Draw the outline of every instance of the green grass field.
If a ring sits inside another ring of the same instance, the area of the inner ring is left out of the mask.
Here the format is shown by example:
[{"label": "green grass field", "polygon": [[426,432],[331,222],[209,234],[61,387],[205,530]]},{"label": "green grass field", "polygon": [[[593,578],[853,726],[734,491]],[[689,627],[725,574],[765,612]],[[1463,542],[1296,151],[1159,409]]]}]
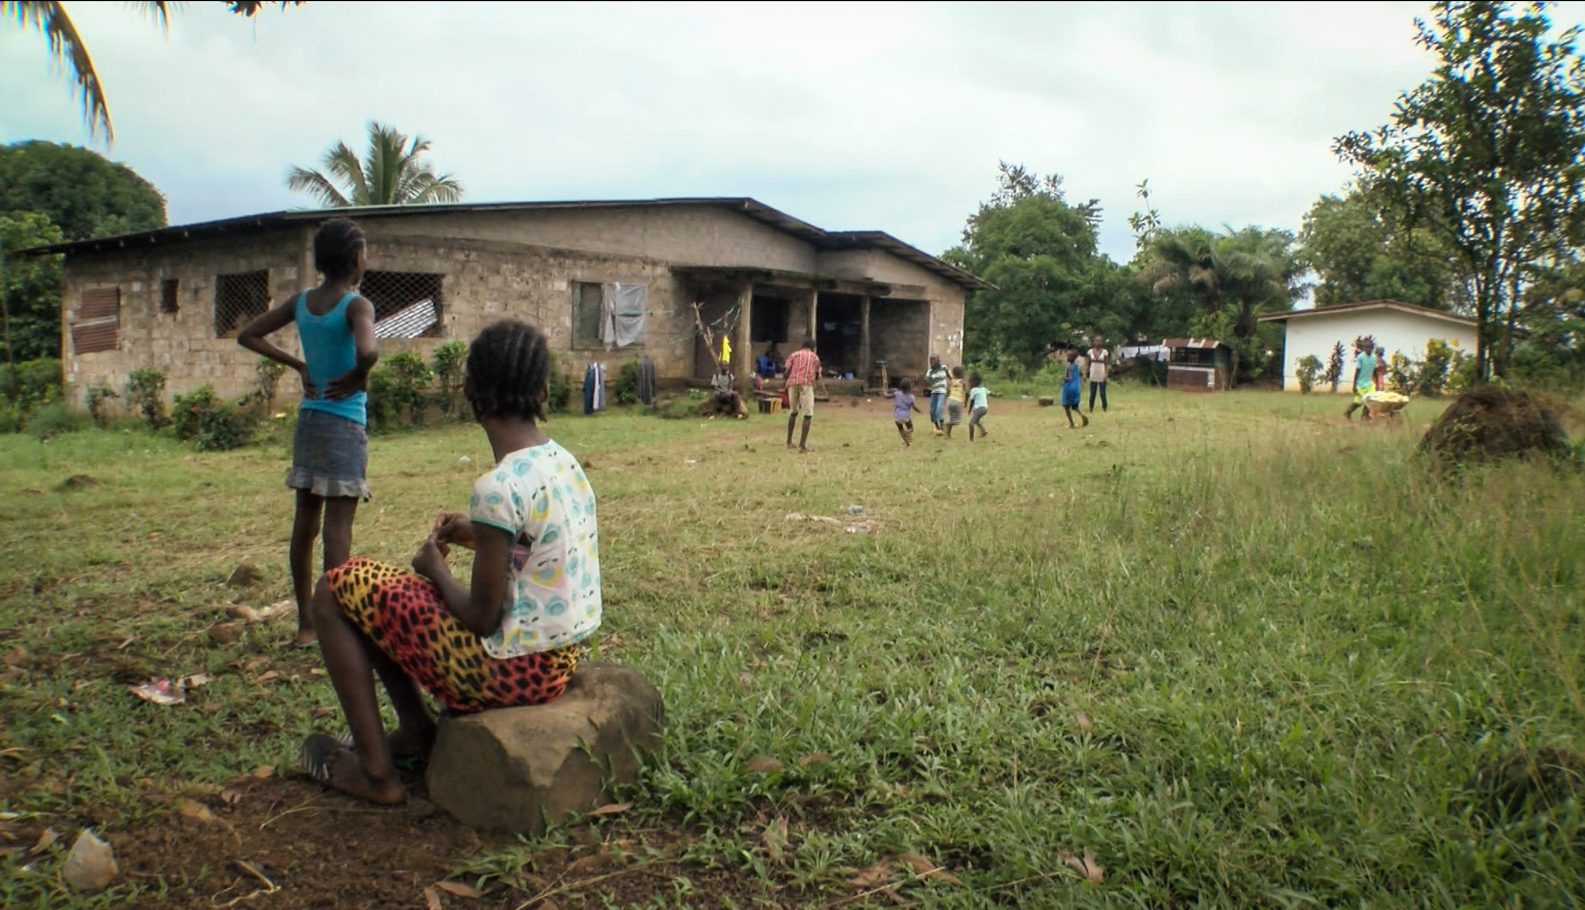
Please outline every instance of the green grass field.
[{"label": "green grass field", "polygon": [[[780,418],[708,423],[616,413],[554,420],[548,431],[586,461],[599,498],[606,616],[600,655],[637,666],[667,699],[667,745],[622,813],[523,842],[470,838],[437,818],[357,807],[286,774],[303,735],[341,725],[315,652],[283,650],[291,622],[263,623],[228,645],[207,634],[233,602],[261,606],[288,596],[286,443],[209,456],[134,430],[0,438],[0,660],[0,905],[73,906],[55,878],[66,847],[84,824],[110,835],[127,862],[115,888],[80,905],[217,906],[246,893],[233,863],[272,853],[280,890],[239,907],[357,906],[373,883],[419,908],[428,868],[483,889],[480,900],[442,894],[446,906],[1026,906],[1033,907],[1568,906],[1585,896],[1585,809],[1577,797],[1497,811],[1477,776],[1514,755],[1585,748],[1585,476],[1558,468],[1509,464],[1439,481],[1409,458],[1439,404],[1416,401],[1394,426],[1343,425],[1341,398],[1251,392],[1195,396],[1123,386],[1088,431],[1068,431],[1060,410],[995,399],[985,443],[918,437],[902,450],[884,403],[823,405],[806,457],[784,451]],[[359,512],[353,551],[406,564],[437,509],[460,508],[490,453],[477,427],[453,424],[372,441],[370,477],[377,498]],[[315,858],[357,844],[349,823],[425,849],[422,861],[386,851],[322,874]],[[127,684],[194,672],[216,677],[181,707],[136,701]],[[279,770],[246,800],[218,789],[266,764]],[[264,582],[238,590],[223,582],[244,561],[264,568]],[[182,798],[207,804],[219,821],[181,819]],[[292,843],[261,840],[297,821]],[[837,517],[839,524],[786,519],[792,513]],[[61,840],[31,852],[46,827]],[[173,842],[206,845],[188,857]]]}]

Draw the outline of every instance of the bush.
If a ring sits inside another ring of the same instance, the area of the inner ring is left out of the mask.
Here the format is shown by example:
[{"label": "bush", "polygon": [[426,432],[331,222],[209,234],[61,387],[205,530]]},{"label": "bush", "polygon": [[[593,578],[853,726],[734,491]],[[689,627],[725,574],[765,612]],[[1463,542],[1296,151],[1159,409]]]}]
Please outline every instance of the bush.
[{"label": "bush", "polygon": [[623,405],[639,403],[639,384],[640,364],[635,360],[623,364],[618,372],[615,382],[612,387],[612,394],[616,403]]},{"label": "bush", "polygon": [[567,411],[572,398],[573,388],[572,381],[566,367],[564,358],[553,353],[551,360],[547,406],[550,412],[563,413]]},{"label": "bush", "polygon": [[86,393],[86,406],[91,419],[95,426],[101,428],[108,426],[110,417],[106,410],[108,406],[106,402],[112,399],[119,399],[119,395],[111,387],[101,384],[96,384],[89,387]]},{"label": "bush", "polygon": [[270,359],[261,357],[256,366],[256,383],[255,392],[256,400],[266,412],[273,412],[280,379],[287,370],[286,365]]},{"label": "bush", "polygon": [[1337,341],[1331,353],[1323,379],[1330,384],[1331,390],[1335,394],[1343,377],[1345,351],[1341,341]]},{"label": "bush", "polygon": [[24,416],[42,406],[60,399],[63,386],[61,361],[53,358],[43,358],[0,367],[0,400],[15,405]]},{"label": "bush", "polygon": [[28,432],[42,440],[84,429],[88,423],[87,417],[74,411],[63,402],[56,401],[41,407],[26,419],[26,427]]},{"label": "bush", "polygon": [[205,384],[189,394],[175,396],[173,425],[177,435],[181,440],[194,442],[199,450],[218,451],[236,449],[252,442],[257,424],[256,419],[237,405],[224,402],[215,393],[211,385]]},{"label": "bush", "polygon": [[152,429],[158,429],[170,423],[166,413],[163,395],[166,382],[166,374],[161,370],[152,367],[135,370],[130,374],[126,388],[126,396],[129,406],[138,410]]},{"label": "bush", "polygon": [[1416,379],[1416,391],[1423,396],[1436,397],[1441,395],[1445,389],[1449,378],[1449,373],[1454,361],[1455,351],[1447,342],[1440,339],[1431,339],[1427,344],[1425,355]]},{"label": "bush", "polygon": [[440,400],[443,413],[448,417],[462,413],[459,403],[468,348],[467,344],[459,340],[444,342],[433,351],[432,368],[439,386]]},{"label": "bush", "polygon": [[1312,354],[1300,359],[1296,366],[1296,375],[1302,394],[1310,394],[1321,374],[1323,366],[1319,358]]},{"label": "bush", "polygon": [[378,428],[384,429],[403,424],[414,425],[422,422],[424,410],[428,402],[426,392],[433,378],[430,368],[420,356],[413,352],[400,352],[382,360],[369,377],[369,415]]},{"label": "bush", "polygon": [[25,415],[18,405],[7,402],[0,402],[0,433],[18,433],[25,427]]},{"label": "bush", "polygon": [[1388,383],[1391,391],[1405,395],[1412,395],[1416,389],[1416,371],[1414,363],[1401,353],[1395,352],[1390,356],[1387,367]]}]

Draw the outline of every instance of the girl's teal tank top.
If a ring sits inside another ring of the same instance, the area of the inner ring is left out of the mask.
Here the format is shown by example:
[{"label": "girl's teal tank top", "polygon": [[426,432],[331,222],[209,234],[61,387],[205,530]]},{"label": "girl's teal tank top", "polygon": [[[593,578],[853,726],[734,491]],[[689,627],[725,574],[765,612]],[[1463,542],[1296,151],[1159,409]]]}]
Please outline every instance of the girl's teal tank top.
[{"label": "girl's teal tank top", "polygon": [[356,364],[356,345],[346,315],[348,304],[359,295],[352,291],[343,296],[333,308],[322,315],[312,315],[306,304],[306,291],[296,299],[295,318],[311,385],[319,397],[305,397],[300,407],[305,410],[318,410],[351,420],[361,425],[366,424],[367,392],[359,391],[345,398],[333,400],[322,397],[326,386],[333,380],[350,371]]}]

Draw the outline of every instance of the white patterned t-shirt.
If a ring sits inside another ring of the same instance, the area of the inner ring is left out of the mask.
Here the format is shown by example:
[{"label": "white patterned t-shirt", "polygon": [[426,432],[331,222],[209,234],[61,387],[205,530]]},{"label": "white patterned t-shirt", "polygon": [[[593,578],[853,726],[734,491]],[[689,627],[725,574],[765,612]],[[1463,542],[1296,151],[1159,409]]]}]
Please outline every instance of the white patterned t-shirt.
[{"label": "white patterned t-shirt", "polygon": [[508,453],[496,467],[475,481],[470,502],[470,521],[506,531],[513,538],[509,553],[509,591],[500,628],[484,640],[485,652],[500,660],[559,648],[586,638],[601,621],[601,595],[595,498],[583,468],[569,452],[552,440],[542,444]]}]

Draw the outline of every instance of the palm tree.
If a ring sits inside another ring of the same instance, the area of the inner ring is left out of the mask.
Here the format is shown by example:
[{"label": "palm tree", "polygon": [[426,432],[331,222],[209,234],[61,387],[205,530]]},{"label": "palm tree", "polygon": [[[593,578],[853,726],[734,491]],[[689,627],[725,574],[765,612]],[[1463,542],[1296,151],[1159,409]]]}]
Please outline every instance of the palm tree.
[{"label": "palm tree", "polygon": [[[37,0],[4,0],[0,5],[0,17],[14,18],[20,27],[37,29],[46,39],[57,64],[70,71],[91,136],[103,129],[107,145],[114,140],[114,132],[104,86],[94,66],[90,53],[62,3]],[[161,0],[131,4],[156,22],[162,33],[168,29],[170,14],[178,4]],[[265,0],[225,0],[232,13],[251,18],[266,5]],[[282,7],[300,4],[303,0],[274,0]]]},{"label": "palm tree", "polygon": [[450,174],[436,174],[431,166],[418,158],[431,147],[429,141],[415,134],[411,139],[395,129],[372,120],[368,125],[369,143],[366,158],[362,161],[341,141],[326,154],[323,163],[324,171],[293,167],[288,176],[288,185],[292,190],[310,192],[326,207],[429,204],[459,201],[464,193],[461,184]]}]

